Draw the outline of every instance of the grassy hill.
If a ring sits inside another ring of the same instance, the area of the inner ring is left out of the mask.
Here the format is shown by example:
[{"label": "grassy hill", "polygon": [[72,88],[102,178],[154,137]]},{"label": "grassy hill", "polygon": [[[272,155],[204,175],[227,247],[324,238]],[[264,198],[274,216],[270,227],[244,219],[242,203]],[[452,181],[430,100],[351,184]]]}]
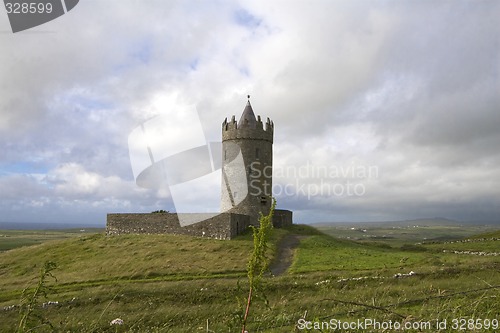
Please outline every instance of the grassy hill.
[{"label": "grassy hill", "polygon": [[[58,281],[47,279],[52,290],[36,307],[36,314],[51,324],[38,327],[35,332],[237,332],[246,293],[246,265],[252,246],[251,235],[244,235],[230,242],[173,235],[130,235],[106,237],[102,233],[46,242],[0,253],[0,332],[13,332],[19,320],[19,304],[24,287],[35,287],[39,271],[45,261],[54,261],[58,267],[52,272]],[[463,318],[499,319],[500,257],[456,254],[442,250],[458,248],[462,243],[434,243],[399,247],[381,242],[358,242],[336,238],[306,226],[295,226],[289,230],[275,230],[271,242],[271,257],[277,256],[280,241],[291,234],[301,237],[290,269],[282,276],[266,276],[262,290],[258,290],[250,315],[250,332],[293,332],[300,318],[329,322],[333,320],[352,321],[370,319],[408,323],[447,320],[449,327],[441,332],[453,332],[451,320]],[[498,248],[498,241],[487,240],[480,242],[485,249]],[[117,317],[123,319],[124,325],[111,327],[110,322]],[[468,332],[499,331],[492,326],[489,330],[472,328]],[[41,302],[54,302],[43,307]],[[330,331],[310,329],[310,332]]]},{"label": "grassy hill", "polygon": [[58,264],[58,276],[59,284],[122,280],[131,279],[144,279],[160,277],[164,279],[173,279],[177,276],[184,278],[191,276],[207,276],[239,273],[244,275],[246,264],[246,258],[251,249],[251,242],[242,239],[231,242],[216,241],[208,239],[192,238],[188,236],[162,235],[125,235],[117,237],[107,237],[103,233],[89,236],[44,243],[40,245],[13,250],[1,254],[0,275],[4,277],[3,285],[22,285],[28,282],[31,277],[37,274],[41,264],[46,261],[52,261]]}]

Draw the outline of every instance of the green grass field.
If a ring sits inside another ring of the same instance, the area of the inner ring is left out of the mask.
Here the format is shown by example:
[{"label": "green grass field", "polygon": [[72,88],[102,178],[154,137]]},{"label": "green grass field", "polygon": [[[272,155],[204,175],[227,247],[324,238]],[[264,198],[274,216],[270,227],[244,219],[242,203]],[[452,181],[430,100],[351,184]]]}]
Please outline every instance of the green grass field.
[{"label": "green grass field", "polygon": [[454,223],[441,224],[439,220],[435,221],[431,220],[425,220],[423,221],[415,221],[404,223],[392,223],[388,222],[382,223],[342,224],[318,225],[314,227],[327,234],[338,238],[354,240],[360,242],[368,242],[372,243],[378,241],[398,247],[406,243],[428,242],[432,241],[455,240],[462,239],[477,234],[481,234],[491,231],[496,227],[489,225],[462,225]]},{"label": "green grass field", "polygon": [[20,247],[40,244],[49,240],[66,239],[99,232],[103,232],[104,229],[89,228],[91,229],[73,229],[51,230],[0,230],[0,252],[9,250]]},{"label": "green grass field", "polygon": [[[130,235],[107,237],[101,233],[83,235],[76,233],[56,240],[44,240],[39,244],[17,248],[0,253],[0,332],[14,332],[19,321],[19,305],[24,287],[34,287],[41,267],[46,260],[54,261],[58,266],[53,272],[57,280],[47,279],[52,291],[36,305],[33,325],[39,325],[34,332],[241,332],[240,324],[243,302],[247,294],[246,265],[252,246],[251,235],[247,234],[230,241],[223,241],[172,235]],[[416,244],[407,239],[385,242],[379,239],[356,241],[336,238],[308,226],[295,226],[288,230],[275,230],[271,242],[271,256],[277,255],[277,245],[283,237],[293,234],[300,235],[301,241],[295,252],[293,262],[287,273],[277,277],[265,276],[262,289],[258,290],[250,312],[248,332],[334,332],[325,326],[338,320],[348,323],[371,319],[387,325],[390,321],[404,325],[420,325],[420,329],[410,329],[405,332],[435,332],[437,321],[448,324],[441,332],[456,332],[465,321],[465,332],[498,332],[500,327],[493,328],[490,320],[500,320],[500,256],[485,256],[458,254],[442,251],[464,249],[467,244],[486,252],[498,252],[500,241],[493,240],[499,233],[469,237],[483,240],[471,242],[437,242]],[[340,330],[336,332],[383,332],[383,329],[367,329],[362,330]],[[305,328],[308,321],[323,325],[323,329]],[[120,326],[109,325],[114,318],[121,318],[125,323]],[[43,308],[41,302],[57,302]]]}]

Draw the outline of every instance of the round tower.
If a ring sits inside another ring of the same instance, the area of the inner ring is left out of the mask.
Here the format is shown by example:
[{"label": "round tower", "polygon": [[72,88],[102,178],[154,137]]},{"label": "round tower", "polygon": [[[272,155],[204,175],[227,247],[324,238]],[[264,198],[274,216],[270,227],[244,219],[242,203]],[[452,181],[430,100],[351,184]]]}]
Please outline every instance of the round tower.
[{"label": "round tower", "polygon": [[251,105],[249,99],[239,121],[236,122],[234,114],[230,122],[225,119],[222,125],[222,187],[221,210],[250,216],[252,225],[258,225],[258,219],[261,213],[265,215],[269,213],[272,201],[272,152],[274,124],[268,117],[264,125],[262,121],[260,115],[256,118]]}]

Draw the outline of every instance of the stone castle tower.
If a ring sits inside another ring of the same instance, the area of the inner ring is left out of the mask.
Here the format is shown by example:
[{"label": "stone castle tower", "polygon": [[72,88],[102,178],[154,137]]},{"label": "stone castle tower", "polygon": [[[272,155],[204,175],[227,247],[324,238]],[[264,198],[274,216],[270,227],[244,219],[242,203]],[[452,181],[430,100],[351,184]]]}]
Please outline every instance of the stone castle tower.
[{"label": "stone castle tower", "polygon": [[[188,218],[199,222],[183,224],[177,213],[129,213],[107,214],[106,235],[114,235],[134,233],[145,234],[181,234],[219,239],[231,239],[246,231],[250,225],[258,226],[260,214],[267,215],[271,207],[272,195],[273,142],[274,124],[268,117],[264,124],[260,116],[256,117],[249,100],[239,121],[233,115],[230,122],[225,119],[222,125],[222,166],[221,213],[183,213],[183,218]],[[275,209],[272,221],[274,228],[283,228],[293,225],[293,212],[289,210]],[[213,168],[217,161],[210,160]]]},{"label": "stone castle tower", "polygon": [[221,211],[225,211],[250,216],[250,223],[257,226],[260,213],[264,215],[268,214],[272,203],[272,183],[273,143],[274,123],[268,118],[264,125],[260,115],[256,118],[249,99],[239,121],[236,122],[234,114],[230,122],[225,119],[222,125],[222,182]]}]

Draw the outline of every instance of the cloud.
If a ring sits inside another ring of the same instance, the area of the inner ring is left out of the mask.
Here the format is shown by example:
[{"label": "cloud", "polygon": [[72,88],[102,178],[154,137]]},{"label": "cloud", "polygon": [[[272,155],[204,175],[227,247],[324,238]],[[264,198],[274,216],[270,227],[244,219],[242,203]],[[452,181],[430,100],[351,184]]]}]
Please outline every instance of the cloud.
[{"label": "cloud", "polygon": [[[278,195],[280,205],[295,210],[298,221],[391,219],[438,216],[460,219],[497,220],[499,147],[499,112],[500,32],[497,26],[500,4],[491,1],[421,2],[347,1],[219,3],[139,1],[83,1],[69,13],[40,27],[17,34],[1,33],[0,76],[0,181],[1,215],[16,220],[80,221],[89,217],[103,224],[106,212],[174,209],[169,189],[147,190],[136,187],[129,155],[128,134],[156,116],[182,119],[181,105],[195,105],[206,141],[220,141],[220,126],[224,118],[241,115],[248,92],[255,112],[275,122],[274,167],[299,169],[308,163],[317,167],[377,166],[378,177],[303,177],[297,186],[295,177],[277,177],[275,185],[293,185],[294,195]],[[365,194],[356,196],[330,194],[326,191],[331,184],[344,184],[347,180],[364,185]],[[183,138],[198,135],[180,124],[177,129],[163,134],[163,139],[172,147],[181,146]],[[204,196],[219,196],[220,188],[201,188],[192,205],[199,204]],[[303,184],[325,191],[314,195],[296,191]],[[0,30],[9,31],[7,16],[1,16]]]}]

